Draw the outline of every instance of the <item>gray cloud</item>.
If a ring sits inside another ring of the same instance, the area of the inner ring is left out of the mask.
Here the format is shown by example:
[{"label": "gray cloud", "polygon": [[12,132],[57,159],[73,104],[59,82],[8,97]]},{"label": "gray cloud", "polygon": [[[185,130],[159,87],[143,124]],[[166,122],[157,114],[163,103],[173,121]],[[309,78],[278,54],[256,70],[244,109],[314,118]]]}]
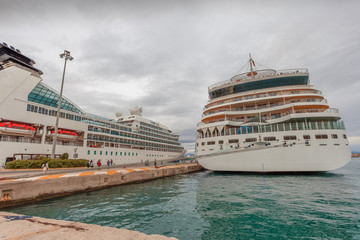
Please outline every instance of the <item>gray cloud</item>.
[{"label": "gray cloud", "polygon": [[331,107],[339,108],[348,130],[348,135],[356,137],[360,136],[360,128],[358,107],[360,86],[358,79],[360,71],[357,65],[360,61],[360,17],[358,13],[360,2],[356,1],[210,1],[167,1],[163,0],[151,1],[40,1],[32,0],[24,1],[14,0],[1,2],[0,14],[6,23],[2,25],[2,40],[15,46],[37,62],[36,66],[44,72],[43,80],[55,89],[59,89],[63,62],[57,56],[65,49],[71,50],[75,60],[68,64],[64,94],[86,111],[102,116],[113,117],[116,111],[127,113],[129,108],[139,104],[144,107],[145,116],[163,123],[181,134],[182,142],[195,140],[196,124],[201,119],[202,109],[207,100],[207,87],[214,83],[225,80],[237,73],[247,60],[250,51],[255,61],[276,69],[303,67],[309,68],[311,80],[317,89],[322,90]]}]

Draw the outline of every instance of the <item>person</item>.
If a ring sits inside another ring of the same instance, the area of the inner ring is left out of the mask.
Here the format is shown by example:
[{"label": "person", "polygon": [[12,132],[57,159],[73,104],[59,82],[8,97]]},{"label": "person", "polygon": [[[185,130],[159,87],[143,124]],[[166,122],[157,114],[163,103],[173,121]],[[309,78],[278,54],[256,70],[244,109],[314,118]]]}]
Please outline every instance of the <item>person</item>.
[{"label": "person", "polygon": [[99,159],[97,163],[99,169],[101,166],[101,160]]},{"label": "person", "polygon": [[110,160],[107,160],[107,166],[110,166]]},{"label": "person", "polygon": [[111,167],[113,165],[113,161],[112,158],[110,164],[111,162]]},{"label": "person", "polygon": [[47,161],[46,163],[45,163],[42,165],[43,171],[44,174],[49,168],[48,163]]},{"label": "person", "polygon": [[154,161],[154,165],[156,168],[157,165],[156,158]]},{"label": "person", "polygon": [[92,159],[90,162],[90,166],[91,168],[94,167],[94,163]]},{"label": "person", "polygon": [[87,161],[87,168],[91,167],[90,166],[90,161]]}]

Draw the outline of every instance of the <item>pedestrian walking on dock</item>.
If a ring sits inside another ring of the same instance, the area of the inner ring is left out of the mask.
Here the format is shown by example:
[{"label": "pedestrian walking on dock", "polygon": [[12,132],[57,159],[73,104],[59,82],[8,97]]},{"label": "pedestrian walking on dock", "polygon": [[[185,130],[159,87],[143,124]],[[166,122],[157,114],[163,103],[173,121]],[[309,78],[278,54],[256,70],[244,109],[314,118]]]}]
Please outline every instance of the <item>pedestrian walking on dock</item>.
[{"label": "pedestrian walking on dock", "polygon": [[44,174],[49,168],[48,163],[47,161],[46,163],[45,163],[42,165],[43,171]]},{"label": "pedestrian walking on dock", "polygon": [[101,166],[101,160],[99,159],[97,163],[99,169]]},{"label": "pedestrian walking on dock", "polygon": [[107,166],[110,166],[110,160],[107,160]]},{"label": "pedestrian walking on dock", "polygon": [[92,159],[90,162],[90,166],[91,168],[94,167],[94,163]]},{"label": "pedestrian walking on dock", "polygon": [[112,158],[110,164],[111,162],[111,167],[113,165],[113,161]]}]

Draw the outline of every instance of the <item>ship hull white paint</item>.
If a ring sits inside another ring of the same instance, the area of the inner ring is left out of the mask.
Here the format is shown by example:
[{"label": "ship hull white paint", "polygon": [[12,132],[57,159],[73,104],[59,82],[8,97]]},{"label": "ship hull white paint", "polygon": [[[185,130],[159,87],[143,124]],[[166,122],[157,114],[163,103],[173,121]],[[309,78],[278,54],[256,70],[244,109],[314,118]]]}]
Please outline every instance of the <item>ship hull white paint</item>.
[{"label": "ship hull white paint", "polygon": [[211,156],[207,156],[199,157],[198,160],[201,165],[207,169],[217,171],[231,171],[254,172],[318,172],[335,170],[344,166],[350,161],[350,147],[330,146],[315,146],[297,145],[285,147],[281,145],[277,147],[267,147],[259,149],[254,148],[238,150],[232,153],[222,154]]}]

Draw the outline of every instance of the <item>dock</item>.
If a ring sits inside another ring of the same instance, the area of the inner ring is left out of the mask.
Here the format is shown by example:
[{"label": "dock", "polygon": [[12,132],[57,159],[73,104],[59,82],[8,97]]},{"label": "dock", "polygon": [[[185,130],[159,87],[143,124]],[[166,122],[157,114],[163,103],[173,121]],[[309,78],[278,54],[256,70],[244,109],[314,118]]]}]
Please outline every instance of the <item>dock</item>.
[{"label": "dock", "polygon": [[39,240],[56,239],[73,240],[84,239],[89,240],[96,239],[105,239],[110,240],[114,239],[129,240],[176,240],[176,238],[157,235],[147,235],[140,232],[95,225],[68,221],[48,219],[38,217],[22,215],[6,212],[0,212],[0,239],[18,240],[21,239],[32,240],[34,239]]},{"label": "dock", "polygon": [[76,193],[91,191],[126,184],[138,183],[160,178],[200,171],[203,169],[198,163],[190,163],[188,164],[181,164],[158,167],[117,168],[87,169],[80,171],[76,171],[52,174],[38,174],[34,176],[21,177],[17,178],[4,179],[0,181],[0,208],[4,208],[20,204],[69,195]]}]

